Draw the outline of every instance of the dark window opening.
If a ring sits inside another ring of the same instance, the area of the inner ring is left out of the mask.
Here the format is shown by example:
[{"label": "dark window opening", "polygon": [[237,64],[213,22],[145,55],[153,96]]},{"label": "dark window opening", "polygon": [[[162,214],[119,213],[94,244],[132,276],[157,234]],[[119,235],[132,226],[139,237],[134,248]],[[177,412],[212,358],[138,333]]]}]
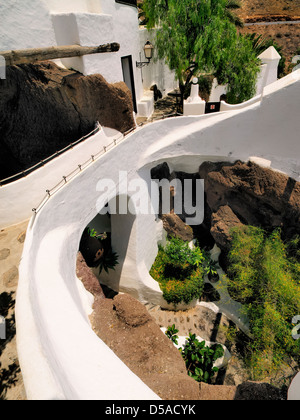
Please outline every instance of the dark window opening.
[{"label": "dark window opening", "polygon": [[114,0],[117,2],[115,3],[120,3],[126,5],[134,6],[137,7],[137,0]]},{"label": "dark window opening", "polygon": [[123,78],[123,79],[125,83],[131,92],[132,96],[133,103],[133,107],[136,114],[137,112],[137,106],[136,99],[135,86],[133,68],[132,60],[132,56],[121,57],[122,62]]}]

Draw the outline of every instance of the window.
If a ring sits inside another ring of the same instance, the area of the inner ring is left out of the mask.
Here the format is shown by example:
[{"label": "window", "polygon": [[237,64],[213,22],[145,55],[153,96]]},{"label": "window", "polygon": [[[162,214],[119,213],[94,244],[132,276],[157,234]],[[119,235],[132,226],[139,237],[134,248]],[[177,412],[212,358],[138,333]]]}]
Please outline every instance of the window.
[{"label": "window", "polygon": [[114,0],[117,2],[115,3],[120,3],[126,5],[134,6],[137,7],[137,0]]}]

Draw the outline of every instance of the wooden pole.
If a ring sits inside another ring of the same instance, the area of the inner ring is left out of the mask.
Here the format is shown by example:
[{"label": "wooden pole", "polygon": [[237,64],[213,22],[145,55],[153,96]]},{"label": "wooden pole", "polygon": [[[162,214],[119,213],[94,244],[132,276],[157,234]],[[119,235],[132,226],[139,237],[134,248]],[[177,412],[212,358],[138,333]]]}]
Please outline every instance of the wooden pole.
[{"label": "wooden pole", "polygon": [[119,51],[120,47],[119,43],[111,43],[93,47],[86,47],[78,45],[58,46],[54,47],[42,48],[26,49],[22,50],[0,51],[0,56],[4,57],[6,61],[6,66],[10,66],[14,65],[34,63],[40,61],[63,58],[74,57],[78,57],[86,55],[104,53],[115,52]]}]

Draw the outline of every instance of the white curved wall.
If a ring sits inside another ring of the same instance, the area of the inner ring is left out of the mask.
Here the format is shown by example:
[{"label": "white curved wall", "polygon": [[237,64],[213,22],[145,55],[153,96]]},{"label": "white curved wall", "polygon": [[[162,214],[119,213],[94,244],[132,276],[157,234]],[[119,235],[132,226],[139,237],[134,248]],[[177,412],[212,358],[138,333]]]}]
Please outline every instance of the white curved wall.
[{"label": "white curved wall", "polygon": [[292,382],[292,383],[288,391],[288,400],[300,400],[300,373],[298,373]]},{"label": "white curved wall", "polygon": [[225,101],[221,101],[220,111],[222,112],[225,111],[232,111],[241,109],[249,107],[249,106],[258,102],[262,99],[262,95],[258,95],[243,103],[234,105],[226,103]]},{"label": "white curved wall", "polygon": [[[100,131],[77,145],[72,149],[49,162],[44,166],[28,175],[12,183],[0,187],[0,228],[4,228],[21,222],[28,219],[32,216],[32,211],[33,207],[37,207],[46,194],[46,190],[50,190],[62,180],[63,176],[67,176],[85,162],[91,159],[91,156],[100,151],[106,146],[110,144],[112,140],[110,136],[113,135],[117,137],[122,134],[115,131],[111,134],[108,128],[100,128]],[[106,132],[110,134],[107,137]]]},{"label": "white curved wall", "polygon": [[[96,216],[97,186],[99,179],[108,176],[118,184],[119,171],[127,171],[129,181],[140,177],[150,183],[150,168],[165,160],[179,169],[194,172],[204,160],[247,160],[251,155],[270,160],[272,169],[282,170],[299,180],[300,170],[300,146],[298,140],[300,125],[297,108],[300,91],[300,71],[287,78],[283,88],[277,91],[275,85],[261,103],[252,105],[247,109],[210,116],[176,118],[150,124],[128,136],[124,141],[82,172],[50,199],[37,215],[28,232],[21,263],[19,284],[16,307],[17,339],[19,357],[28,397],[32,399],[144,399],[157,397],[121,363],[93,332],[89,324],[88,316],[91,311],[91,297],[82,287],[75,274],[75,264],[79,241],[84,227]],[[157,250],[157,226],[154,215],[134,217],[126,239],[123,269],[118,280],[121,288],[135,295],[141,300],[157,302],[162,298],[147,272],[155,257]],[[112,199],[115,193],[109,190]],[[122,237],[118,236],[122,247]]]}]

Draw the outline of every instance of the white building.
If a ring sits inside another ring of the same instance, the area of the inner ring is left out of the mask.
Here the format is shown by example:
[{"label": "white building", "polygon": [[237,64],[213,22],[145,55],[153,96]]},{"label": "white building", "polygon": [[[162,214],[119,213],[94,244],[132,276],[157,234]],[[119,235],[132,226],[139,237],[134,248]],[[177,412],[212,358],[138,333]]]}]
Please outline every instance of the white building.
[{"label": "white building", "polygon": [[79,44],[83,46],[95,46],[112,42],[120,43],[120,50],[116,53],[94,55],[61,60],[62,64],[69,68],[72,68],[86,75],[99,73],[110,83],[124,81],[132,92],[134,108],[137,115],[149,117],[153,111],[153,92],[149,90],[154,83],[164,95],[173,90],[176,85],[174,76],[164,64],[160,62],[150,64],[140,69],[136,63],[145,60],[143,48],[150,36],[147,30],[139,28],[138,11],[135,0],[8,0],[0,3],[0,50],[32,48]]}]

